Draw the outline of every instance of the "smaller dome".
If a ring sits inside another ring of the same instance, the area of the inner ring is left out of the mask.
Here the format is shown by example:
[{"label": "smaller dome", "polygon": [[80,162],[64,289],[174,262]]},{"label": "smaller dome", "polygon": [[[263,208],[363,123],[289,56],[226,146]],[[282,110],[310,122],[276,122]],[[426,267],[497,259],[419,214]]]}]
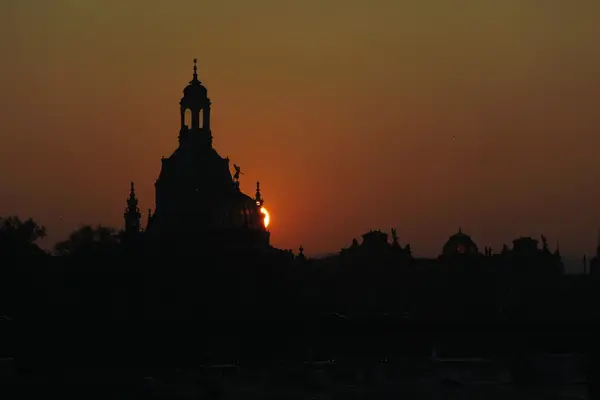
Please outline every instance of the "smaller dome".
[{"label": "smaller dome", "polygon": [[197,100],[204,101],[207,97],[207,90],[205,86],[195,77],[184,89],[184,99],[192,101]]},{"label": "smaller dome", "polygon": [[379,230],[370,230],[370,231],[362,235],[363,241],[366,244],[383,243],[387,244],[388,242],[388,235],[385,233]]},{"label": "smaller dome", "polygon": [[246,228],[262,231],[266,230],[264,223],[264,216],[260,211],[256,204],[255,200],[244,194],[238,192],[229,197],[222,202],[218,210],[215,214],[215,221],[216,225],[222,228],[231,228],[235,229]]},{"label": "smaller dome", "polygon": [[471,238],[470,236],[462,232],[460,228],[458,232],[450,237],[443,247],[443,255],[446,256],[460,254],[476,254],[479,252],[477,246]]},{"label": "smaller dome", "polygon": [[520,237],[520,238],[513,240],[513,250],[519,252],[519,253],[524,252],[529,252],[534,253],[539,251],[538,246],[538,240],[530,237]]},{"label": "smaller dome", "polygon": [[184,96],[181,100],[181,104],[193,104],[204,103],[208,101],[208,96],[206,87],[202,84],[198,78],[197,69],[197,59],[194,59],[193,75],[193,79],[189,83],[184,89]]}]

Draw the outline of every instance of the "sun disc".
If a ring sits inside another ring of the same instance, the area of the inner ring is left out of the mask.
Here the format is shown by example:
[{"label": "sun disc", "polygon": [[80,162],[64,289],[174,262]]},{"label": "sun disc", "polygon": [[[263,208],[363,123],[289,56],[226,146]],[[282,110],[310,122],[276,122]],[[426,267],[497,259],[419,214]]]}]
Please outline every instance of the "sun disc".
[{"label": "sun disc", "polygon": [[262,207],[261,208],[260,212],[264,215],[264,225],[266,229],[269,225],[270,221],[270,216],[266,208]]}]

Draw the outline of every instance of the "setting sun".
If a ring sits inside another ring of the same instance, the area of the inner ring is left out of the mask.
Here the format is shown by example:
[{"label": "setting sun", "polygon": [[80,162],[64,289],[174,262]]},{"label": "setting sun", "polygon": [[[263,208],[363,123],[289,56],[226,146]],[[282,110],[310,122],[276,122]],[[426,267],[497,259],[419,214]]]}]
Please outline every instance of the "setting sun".
[{"label": "setting sun", "polygon": [[270,216],[266,208],[262,207],[261,208],[261,213],[264,214],[264,224],[265,228],[269,226],[270,220]]}]

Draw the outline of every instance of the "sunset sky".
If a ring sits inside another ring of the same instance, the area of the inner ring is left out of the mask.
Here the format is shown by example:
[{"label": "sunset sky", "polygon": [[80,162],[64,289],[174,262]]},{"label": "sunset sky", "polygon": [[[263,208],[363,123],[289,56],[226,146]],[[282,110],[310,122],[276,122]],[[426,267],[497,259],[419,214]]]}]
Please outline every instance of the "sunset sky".
[{"label": "sunset sky", "polygon": [[296,250],[302,243],[308,254],[335,252],[368,230],[397,228],[401,244],[409,242],[416,256],[439,255],[444,241],[460,227],[482,248],[488,244],[497,251],[518,236],[547,236],[553,248],[558,238],[562,252],[575,255],[594,252],[600,218],[600,2],[592,0],[300,0],[175,0],[9,0],[0,3],[0,216],[34,217],[49,228],[48,245],[65,237],[83,223],[121,226],[130,181],[135,181],[145,221],[148,208],[154,208],[154,182],[160,170],[160,159],[176,149],[179,124],[178,102],[192,74],[192,59],[199,58],[199,74],[212,100],[212,128],[216,150],[243,168],[241,188],[252,195],[258,179],[271,216],[272,244]]}]

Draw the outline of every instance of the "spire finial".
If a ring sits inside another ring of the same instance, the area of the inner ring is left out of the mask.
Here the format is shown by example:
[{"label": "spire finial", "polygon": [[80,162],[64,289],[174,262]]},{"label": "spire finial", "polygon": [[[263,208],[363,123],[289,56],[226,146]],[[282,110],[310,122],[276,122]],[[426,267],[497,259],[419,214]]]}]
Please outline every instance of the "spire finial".
[{"label": "spire finial", "polygon": [[198,80],[197,69],[197,58],[194,58],[193,61],[194,64],[193,69],[193,78],[194,80]]},{"label": "spire finial", "polygon": [[133,212],[133,211],[137,210],[138,201],[135,192],[134,186],[134,182],[131,182],[130,187],[130,193],[129,197],[127,201],[129,209]]},{"label": "spire finial", "polygon": [[260,188],[260,183],[261,182],[257,181],[255,199],[257,206],[261,207],[263,205],[264,201],[261,195]]}]

